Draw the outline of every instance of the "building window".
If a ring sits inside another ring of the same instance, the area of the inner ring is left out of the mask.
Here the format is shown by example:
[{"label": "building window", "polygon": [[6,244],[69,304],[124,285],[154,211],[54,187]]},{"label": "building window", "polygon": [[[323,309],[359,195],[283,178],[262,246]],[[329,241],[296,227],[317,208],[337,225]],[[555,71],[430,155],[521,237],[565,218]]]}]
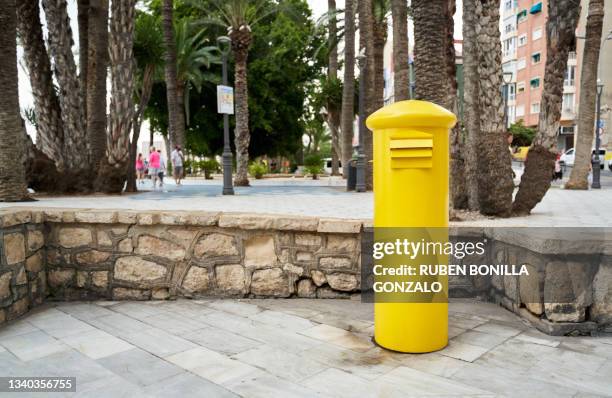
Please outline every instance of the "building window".
[{"label": "building window", "polygon": [[565,93],[567,94],[563,94],[563,101],[562,108],[563,112],[569,113],[573,113],[574,111],[574,94],[572,93]]},{"label": "building window", "polygon": [[517,93],[523,93],[525,90],[525,83],[523,82],[518,82],[517,84],[517,88],[516,88]]},{"label": "building window", "polygon": [[577,68],[573,65],[568,65],[567,69],[566,69],[564,81],[564,86],[574,86],[575,84],[575,68]]},{"label": "building window", "polygon": [[515,115],[517,118],[520,117],[524,116],[524,105],[518,105],[520,106],[516,106]]},{"label": "building window", "polygon": [[540,111],[540,103],[532,103],[531,106],[531,114],[538,114]]},{"label": "building window", "polygon": [[518,46],[521,47],[526,45],[527,41],[527,35],[525,34],[523,34],[518,37]]},{"label": "building window", "polygon": [[517,69],[520,70],[524,69],[526,66],[526,62],[525,58],[522,58],[517,61]]},{"label": "building window", "polygon": [[512,9],[513,5],[513,0],[505,0],[505,10],[508,11]]},{"label": "building window", "polygon": [[539,88],[540,86],[540,78],[538,77],[539,78],[534,78],[530,80],[530,86],[532,89]]},{"label": "building window", "polygon": [[508,39],[504,40],[503,45],[503,52],[504,56],[511,56],[514,54],[515,50],[515,38],[513,37]]},{"label": "building window", "polygon": [[516,89],[515,84],[510,84],[506,87],[508,87],[508,100],[512,101],[515,100],[516,94]]},{"label": "building window", "polygon": [[537,53],[532,54],[531,59],[532,57],[532,64],[536,64],[540,63],[541,59],[541,55],[540,52],[535,52]]},{"label": "building window", "polygon": [[521,11],[517,14],[517,22],[519,23],[525,21],[527,18],[527,11],[526,9]]},{"label": "building window", "polygon": [[559,127],[559,131],[560,135],[573,135],[575,131],[575,126],[573,125],[571,126],[561,126]]},{"label": "building window", "polygon": [[541,38],[542,36],[542,28],[540,27],[541,28],[534,29],[532,33],[532,40],[537,40]]}]

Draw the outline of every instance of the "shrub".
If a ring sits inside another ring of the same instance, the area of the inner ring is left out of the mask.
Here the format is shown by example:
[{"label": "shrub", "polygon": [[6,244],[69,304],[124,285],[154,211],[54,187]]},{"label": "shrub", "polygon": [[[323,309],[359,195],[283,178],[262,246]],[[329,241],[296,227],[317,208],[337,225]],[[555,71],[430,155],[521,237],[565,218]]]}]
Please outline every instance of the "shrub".
[{"label": "shrub", "polygon": [[320,155],[314,154],[305,158],[304,162],[305,166],[305,170],[307,174],[311,174],[313,179],[318,179],[318,175],[323,173],[323,160]]},{"label": "shrub", "polygon": [[267,166],[261,162],[253,162],[249,167],[249,174],[255,178],[256,179],[262,179],[265,174],[266,174],[267,170]]},{"label": "shrub", "polygon": [[214,159],[210,159],[208,160],[203,160],[199,162],[199,166],[200,170],[203,170],[205,175],[205,179],[212,179],[211,173],[216,172],[220,171],[220,166],[218,162]]}]

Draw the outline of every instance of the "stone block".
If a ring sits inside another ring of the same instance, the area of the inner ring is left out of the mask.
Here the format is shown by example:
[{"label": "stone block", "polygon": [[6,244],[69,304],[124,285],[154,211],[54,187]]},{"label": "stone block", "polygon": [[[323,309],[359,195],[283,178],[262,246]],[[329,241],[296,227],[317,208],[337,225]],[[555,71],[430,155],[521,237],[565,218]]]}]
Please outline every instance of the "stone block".
[{"label": "stone block", "polygon": [[287,263],[291,262],[291,253],[289,249],[282,249],[278,258],[281,263]]},{"label": "stone block", "polygon": [[16,274],[15,279],[15,284],[18,285],[22,285],[27,284],[28,280],[26,271],[24,267],[20,265],[19,269]]},{"label": "stone block", "polygon": [[127,234],[129,230],[129,226],[127,225],[115,225],[111,227],[111,234],[115,236],[119,236]]},{"label": "stone block", "polygon": [[245,247],[245,258],[244,260],[245,266],[257,268],[262,267],[269,267],[277,264],[277,259],[274,242],[274,239],[272,235],[257,235],[251,237],[245,241],[244,245]]},{"label": "stone block", "polygon": [[144,282],[157,280],[166,277],[167,273],[166,267],[151,261],[148,261],[136,256],[127,256],[125,257],[121,257],[116,260],[114,271],[114,278],[120,280],[135,282]]},{"label": "stone block", "polygon": [[4,309],[0,309],[0,324],[4,323],[6,320],[6,311]]},{"label": "stone block", "polygon": [[139,212],[138,215],[137,221],[139,225],[154,225],[159,223],[160,219],[160,215],[159,213],[147,212]]},{"label": "stone block", "polygon": [[318,288],[316,294],[317,298],[324,299],[335,299],[342,298],[346,299],[350,298],[350,294],[348,293],[334,290],[328,286],[324,286],[326,287],[322,287]]},{"label": "stone block", "polygon": [[85,223],[95,223],[103,224],[116,223],[118,218],[117,211],[107,210],[88,210],[84,211],[75,211],[75,221]]},{"label": "stone block", "polygon": [[313,270],[312,269],[311,274],[312,279],[316,286],[320,287],[321,286],[327,282],[327,281],[326,277],[324,273],[318,270]]},{"label": "stone block", "polygon": [[108,287],[108,272],[106,271],[96,271],[92,272],[92,285],[96,288],[104,289]]},{"label": "stone block", "polygon": [[285,270],[288,274],[293,275],[298,277],[303,275],[304,273],[304,268],[288,263],[283,265],[283,270]]},{"label": "stone block", "polygon": [[279,268],[271,268],[267,269],[261,269],[253,272],[250,290],[251,293],[258,296],[287,297],[291,295],[293,289],[291,288],[288,276]]},{"label": "stone block", "polygon": [[312,253],[310,252],[302,251],[298,251],[296,254],[296,261],[299,262],[311,262],[313,259],[314,258]]},{"label": "stone block", "polygon": [[600,324],[612,324],[612,263],[604,264],[606,263],[600,265],[599,269],[595,275],[593,282],[593,302],[590,311],[590,318]]},{"label": "stone block", "polygon": [[189,225],[202,226],[213,226],[217,225],[219,219],[220,213],[218,212],[190,212],[189,214],[188,221],[187,221]]},{"label": "stone block", "polygon": [[96,234],[97,238],[97,244],[100,246],[112,246],[113,243],[107,231],[98,230]]},{"label": "stone block", "polygon": [[93,242],[92,234],[91,230],[87,228],[77,227],[64,227],[59,230],[59,243],[62,247],[69,248],[73,248],[88,245]]},{"label": "stone block", "polygon": [[119,242],[118,247],[119,252],[123,252],[130,253],[133,251],[132,239],[130,238],[124,238]]},{"label": "stone block", "polygon": [[327,243],[326,247],[328,250],[332,250],[344,253],[356,253],[358,250],[358,240],[355,236],[333,235],[329,235],[327,238]]},{"label": "stone block", "polygon": [[352,274],[340,273],[333,273],[331,274],[327,274],[326,277],[329,286],[335,290],[346,291],[350,292],[358,289],[359,282],[356,276]]},{"label": "stone block", "polygon": [[169,290],[166,288],[160,288],[156,289],[153,289],[152,294],[152,299],[159,300],[165,300],[169,298],[170,297]]},{"label": "stone block", "polygon": [[201,236],[194,247],[193,251],[194,257],[202,259],[226,256],[235,256],[239,255],[235,238],[230,235],[218,233],[213,233]]},{"label": "stone block", "polygon": [[7,210],[0,211],[0,226],[4,228],[12,227],[12,226],[24,224],[31,222],[31,211],[27,210],[21,210],[9,209]]},{"label": "stone block", "polygon": [[27,258],[25,266],[27,271],[30,272],[38,272],[42,270],[43,266],[43,256],[42,251],[38,251],[33,255]]},{"label": "stone block", "polygon": [[175,243],[149,235],[143,235],[138,237],[138,242],[135,251],[137,254],[146,255],[150,255],[167,258],[171,260],[182,260],[185,256],[185,248]]},{"label": "stone block", "polygon": [[506,275],[503,277],[504,289],[505,295],[510,299],[515,302],[519,302],[518,276]]},{"label": "stone block", "polygon": [[118,212],[118,217],[117,219],[118,223],[125,224],[136,224],[138,219],[138,212],[134,211],[125,211],[123,210]]},{"label": "stone block", "polygon": [[210,278],[208,270],[204,268],[196,266],[191,266],[185,277],[183,281],[182,286],[185,290],[191,293],[203,293],[209,290],[210,286]]},{"label": "stone block", "polygon": [[24,314],[28,311],[29,305],[29,297],[25,297],[21,299],[16,301],[13,304],[10,308],[11,318],[13,319],[18,317]]},{"label": "stone block", "polygon": [[273,215],[259,214],[248,213],[250,214],[221,214],[218,221],[218,225],[223,228],[235,228],[249,230],[268,230],[274,228],[275,220],[277,216]]},{"label": "stone block", "polygon": [[544,302],[544,311],[548,320],[555,322],[581,322],[585,321],[586,311],[585,307],[574,303],[550,303]]},{"label": "stone block", "polygon": [[33,252],[38,250],[43,247],[45,242],[43,232],[39,230],[30,230],[27,235],[28,247],[29,252]]},{"label": "stone block", "polygon": [[316,231],[318,226],[319,219],[314,217],[294,216],[276,216],[274,222],[274,229],[281,231],[285,230],[292,231]]},{"label": "stone block", "polygon": [[312,246],[319,247],[321,244],[321,236],[316,234],[296,234],[295,237],[295,243],[296,245],[305,246]]},{"label": "stone block", "polygon": [[9,233],[4,235],[4,253],[6,261],[8,265],[19,263],[25,260],[25,246],[24,237],[22,233]]},{"label": "stone block", "polygon": [[230,264],[228,265],[218,265],[215,269],[217,288],[224,293],[231,294],[245,293],[246,278],[245,280],[245,271],[242,265],[238,264]]},{"label": "stone block", "polygon": [[148,290],[144,290],[127,288],[113,288],[112,295],[114,300],[148,300],[150,296],[150,292]]},{"label": "stone block", "polygon": [[7,298],[11,296],[10,284],[12,276],[12,275],[11,271],[0,274],[0,300],[6,299]]},{"label": "stone block", "polygon": [[188,213],[184,212],[163,212],[159,215],[160,217],[160,224],[167,225],[183,225],[187,224],[188,218]]},{"label": "stone block", "polygon": [[76,283],[77,287],[84,288],[87,284],[88,275],[87,272],[83,271],[77,271],[76,278]]},{"label": "stone block", "polygon": [[343,257],[322,257],[319,261],[320,268],[325,269],[352,269],[352,263],[350,259]]},{"label": "stone block", "polygon": [[101,263],[107,261],[112,254],[108,252],[104,252],[92,249],[76,254],[75,258],[77,263],[85,265],[88,264],[96,264]]},{"label": "stone block", "polygon": [[544,312],[549,320],[555,322],[584,322],[586,309],[592,302],[591,270],[588,264],[569,261],[552,261],[546,264],[546,273],[544,279]]},{"label": "stone block", "polygon": [[52,269],[47,272],[47,278],[49,286],[53,288],[67,287],[72,284],[75,276],[75,269]]},{"label": "stone block", "polygon": [[316,285],[309,279],[303,279],[298,282],[297,287],[297,296],[303,298],[315,298],[316,296]]},{"label": "stone block", "polygon": [[363,224],[363,220],[336,219],[320,219],[318,225],[317,232],[322,233],[341,233],[356,234],[361,232]]},{"label": "stone block", "polygon": [[544,311],[542,299],[542,290],[541,275],[538,271],[537,268],[529,264],[525,264],[528,274],[519,276],[519,290],[520,302],[525,304],[526,308],[531,312],[537,315],[541,315]]}]

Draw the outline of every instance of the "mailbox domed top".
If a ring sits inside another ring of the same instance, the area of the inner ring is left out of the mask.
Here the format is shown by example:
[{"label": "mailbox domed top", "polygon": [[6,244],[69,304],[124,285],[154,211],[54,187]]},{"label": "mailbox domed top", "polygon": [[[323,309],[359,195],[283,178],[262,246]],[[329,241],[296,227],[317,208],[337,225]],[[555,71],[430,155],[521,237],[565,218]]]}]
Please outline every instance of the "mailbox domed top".
[{"label": "mailbox domed top", "polygon": [[457,119],[455,115],[444,108],[431,102],[416,100],[407,100],[393,103],[378,110],[370,115],[366,120],[366,124],[369,129],[374,130],[393,128],[426,127],[431,127],[452,128],[456,123]]}]

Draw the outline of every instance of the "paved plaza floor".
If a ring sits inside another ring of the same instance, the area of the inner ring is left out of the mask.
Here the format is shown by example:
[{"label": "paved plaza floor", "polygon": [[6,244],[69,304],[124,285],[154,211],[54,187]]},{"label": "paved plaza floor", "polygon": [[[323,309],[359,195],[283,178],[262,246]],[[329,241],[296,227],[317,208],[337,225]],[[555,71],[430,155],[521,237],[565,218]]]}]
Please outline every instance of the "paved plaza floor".
[{"label": "paved plaza floor", "polygon": [[464,300],[450,303],[449,325],[450,343],[445,350],[428,354],[398,354],[380,348],[373,344],[373,307],[356,300],[263,299],[259,300],[194,300],[131,302],[63,303],[45,305],[21,319],[0,328],[0,374],[4,376],[76,376],[77,393],[51,394],[47,396],[126,397],[356,397],[470,396],[487,397],[500,396],[577,397],[612,396],[612,337],[551,337],[535,331],[514,315],[493,304]]}]

